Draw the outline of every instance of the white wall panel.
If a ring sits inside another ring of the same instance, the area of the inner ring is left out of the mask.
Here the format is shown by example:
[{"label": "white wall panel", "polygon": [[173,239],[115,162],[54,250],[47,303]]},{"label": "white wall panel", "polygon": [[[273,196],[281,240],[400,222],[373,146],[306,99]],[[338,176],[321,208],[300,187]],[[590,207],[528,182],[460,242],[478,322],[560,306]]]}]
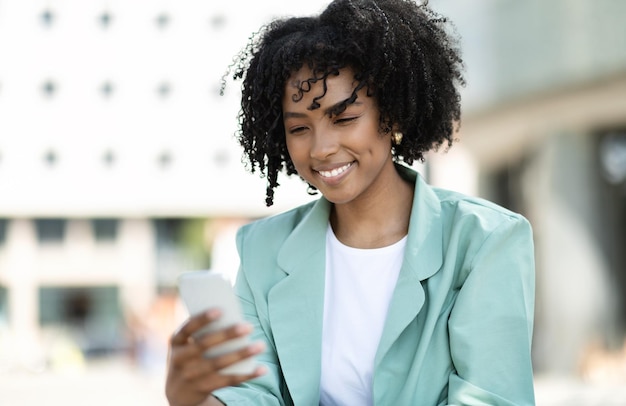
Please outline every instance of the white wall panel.
[{"label": "white wall panel", "polygon": [[[246,172],[241,165],[241,151],[234,138],[240,83],[229,81],[224,97],[218,94],[221,79],[233,57],[247,43],[247,38],[272,16],[301,14],[319,10],[325,2],[305,1],[290,2],[238,0],[227,2],[205,1],[31,1],[5,0],[0,3],[0,166],[0,216],[187,215],[265,215],[311,199],[298,178],[283,181],[277,193],[275,207],[269,210],[264,207],[265,180]],[[50,153],[57,157],[52,165],[45,159]],[[103,14],[108,16],[108,25],[102,25]],[[164,155],[169,157],[168,164],[161,164]]]}]

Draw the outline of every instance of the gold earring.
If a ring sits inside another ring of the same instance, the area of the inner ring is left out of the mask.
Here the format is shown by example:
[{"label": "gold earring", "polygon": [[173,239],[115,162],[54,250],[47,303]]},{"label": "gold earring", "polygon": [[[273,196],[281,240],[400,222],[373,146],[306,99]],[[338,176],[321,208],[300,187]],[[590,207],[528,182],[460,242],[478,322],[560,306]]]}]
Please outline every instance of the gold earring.
[{"label": "gold earring", "polygon": [[392,140],[395,146],[396,145],[400,145],[400,144],[402,141],[403,137],[403,133],[398,131],[394,131],[392,136]]}]

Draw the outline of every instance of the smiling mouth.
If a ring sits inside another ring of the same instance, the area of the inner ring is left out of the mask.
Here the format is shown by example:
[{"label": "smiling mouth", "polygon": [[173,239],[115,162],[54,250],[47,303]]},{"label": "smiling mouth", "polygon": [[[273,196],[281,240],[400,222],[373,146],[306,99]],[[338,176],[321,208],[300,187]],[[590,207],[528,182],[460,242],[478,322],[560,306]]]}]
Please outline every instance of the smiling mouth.
[{"label": "smiling mouth", "polygon": [[335,177],[341,174],[351,167],[353,163],[351,162],[341,167],[333,169],[334,170],[328,171],[317,171],[322,177],[326,178],[330,178]]}]

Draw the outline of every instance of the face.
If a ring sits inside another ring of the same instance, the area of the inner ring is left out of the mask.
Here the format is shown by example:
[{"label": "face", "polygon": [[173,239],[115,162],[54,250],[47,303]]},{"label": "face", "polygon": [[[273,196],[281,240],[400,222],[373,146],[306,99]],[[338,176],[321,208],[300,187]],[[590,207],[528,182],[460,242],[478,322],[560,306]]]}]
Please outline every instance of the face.
[{"label": "face", "polygon": [[395,172],[391,152],[390,134],[382,134],[379,129],[379,112],[374,98],[368,96],[365,88],[360,90],[354,103],[347,106],[346,110],[337,115],[332,115],[333,107],[350,97],[356,85],[353,73],[350,69],[343,69],[338,76],[328,76],[326,83],[328,92],[318,101],[320,108],[313,110],[308,109],[315,98],[323,94],[323,83],[319,81],[311,86],[311,91],[303,93],[304,97],[300,100],[294,101],[293,96],[297,95],[300,83],[312,77],[312,72],[307,68],[302,68],[287,81],[282,104],[287,148],[298,174],[317,189],[330,201],[336,204],[344,204],[385,197],[385,184]]}]

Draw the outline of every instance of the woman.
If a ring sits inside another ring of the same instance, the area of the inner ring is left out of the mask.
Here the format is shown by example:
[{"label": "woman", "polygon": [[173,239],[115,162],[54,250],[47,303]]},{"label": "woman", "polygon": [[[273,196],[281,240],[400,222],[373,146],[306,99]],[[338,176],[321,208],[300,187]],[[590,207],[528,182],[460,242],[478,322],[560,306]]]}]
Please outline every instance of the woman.
[{"label": "woman", "polygon": [[[272,204],[279,170],[298,175],[323,196],[317,201],[242,227],[236,238],[241,261],[236,287],[249,325],[235,326],[195,341],[190,337],[196,330],[220,317],[217,309],[189,319],[172,337],[166,392],[171,406],[210,405],[527,405],[534,404],[531,356],[534,289],[533,245],[530,226],[523,217],[483,200],[429,187],[416,172],[401,164],[421,160],[430,149],[451,145],[460,114],[461,57],[444,21],[425,6],[402,0],[335,0],[318,16],[280,20],[269,24],[243,55],[234,77],[244,78],[239,140],[253,169],[261,171],[268,178],[267,205]],[[243,350],[213,359],[202,359],[202,352],[229,339],[250,334],[254,343]],[[252,375],[221,375],[218,370],[254,354],[261,365]]]}]

